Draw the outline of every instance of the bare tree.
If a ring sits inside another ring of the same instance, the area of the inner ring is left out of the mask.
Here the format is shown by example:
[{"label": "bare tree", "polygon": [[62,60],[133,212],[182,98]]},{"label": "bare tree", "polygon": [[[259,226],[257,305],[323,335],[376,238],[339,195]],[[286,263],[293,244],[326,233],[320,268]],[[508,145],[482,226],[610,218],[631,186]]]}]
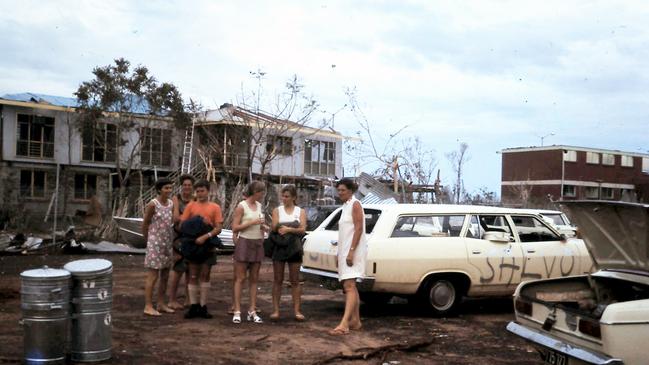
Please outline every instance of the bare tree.
[{"label": "bare tree", "polygon": [[[370,173],[380,178],[393,181],[393,191],[398,192],[400,186],[402,202],[406,202],[406,186],[411,184],[424,185],[429,185],[436,165],[433,149],[427,149],[419,137],[409,138],[400,138],[402,133],[410,126],[405,123],[395,131],[389,134],[387,140],[381,144],[376,140],[371,124],[359,104],[355,89],[348,89],[346,93],[348,97],[350,107],[360,128],[355,139],[347,142],[345,150],[355,164],[353,167],[355,175],[359,173],[361,160],[365,165],[369,162],[379,166]],[[423,195],[417,195],[415,202],[422,202]]]},{"label": "bare tree", "polygon": [[453,151],[445,155],[451,164],[456,177],[456,180],[453,189],[453,195],[455,203],[459,204],[464,191],[463,178],[462,180],[464,165],[470,158],[467,153],[468,144],[464,142],[461,142],[457,151]]},{"label": "bare tree", "polygon": [[[264,175],[271,162],[282,155],[290,155],[303,151],[305,145],[293,145],[294,138],[298,136],[308,139],[329,126],[335,114],[328,116],[314,97],[304,91],[305,87],[295,75],[285,83],[285,90],[273,96],[272,104],[266,111],[262,110],[261,99],[264,92],[261,81],[264,73],[259,70],[251,74],[258,80],[257,92],[250,94],[258,98],[242,98],[242,105],[245,109],[255,111],[249,117],[253,124],[250,137],[251,147],[250,153],[251,159],[256,159],[260,165],[260,175]],[[253,105],[248,104],[250,100],[256,100]],[[317,114],[321,114],[318,120],[314,120]]]}]

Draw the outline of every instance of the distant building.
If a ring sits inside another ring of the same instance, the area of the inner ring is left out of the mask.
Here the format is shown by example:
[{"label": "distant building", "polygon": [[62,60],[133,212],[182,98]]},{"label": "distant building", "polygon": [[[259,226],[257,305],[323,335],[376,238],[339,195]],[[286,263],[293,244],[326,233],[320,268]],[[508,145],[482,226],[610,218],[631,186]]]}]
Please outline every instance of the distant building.
[{"label": "distant building", "polygon": [[[181,135],[171,122],[163,118],[151,120],[129,132],[119,132],[109,119],[98,122],[94,128],[80,128],[75,125],[77,100],[73,98],[29,93],[4,95],[0,97],[0,195],[3,203],[0,207],[0,225],[3,215],[12,214],[22,214],[21,219],[35,218],[42,222],[51,204],[56,185],[57,165],[59,170],[59,187],[58,210],[59,216],[72,216],[79,210],[87,210],[91,198],[95,197],[103,209],[103,214],[110,214],[114,191],[119,185],[116,175],[117,159],[125,162],[142,132],[145,137],[133,160],[133,172],[139,176],[131,181],[132,186],[142,184],[147,190],[156,174],[163,176],[178,169]],[[139,110],[134,112],[136,123],[140,123],[139,116],[147,112]]]},{"label": "distant building", "polygon": [[555,146],[509,148],[501,151],[502,161],[501,196],[503,204],[515,206],[545,206],[552,200],[592,199],[637,201],[649,203],[649,154],[559,145]]}]

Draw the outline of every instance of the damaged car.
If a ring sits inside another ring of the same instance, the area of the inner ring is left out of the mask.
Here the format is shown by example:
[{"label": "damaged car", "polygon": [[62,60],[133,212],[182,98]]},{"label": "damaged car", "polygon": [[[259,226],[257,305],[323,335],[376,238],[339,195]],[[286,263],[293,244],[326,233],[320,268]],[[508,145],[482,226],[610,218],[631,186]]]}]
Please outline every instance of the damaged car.
[{"label": "damaged car", "polygon": [[620,202],[598,201],[573,201],[562,203],[571,219],[579,226],[579,230],[599,270],[591,274],[521,283],[514,295],[516,321],[508,323],[507,330],[530,342],[536,347],[545,363],[557,365],[578,364],[649,364],[649,352],[646,347],[649,340],[649,205]]},{"label": "damaged car", "polygon": [[[437,315],[445,315],[454,310],[464,297],[504,297],[512,294],[519,283],[526,280],[567,276],[590,272],[594,266],[582,240],[565,238],[539,215],[520,210],[485,206],[422,204],[368,204],[364,207],[366,232],[368,236],[368,252],[365,275],[357,280],[361,300],[367,304],[384,304],[394,296],[406,297],[424,305]],[[335,211],[305,238],[302,272],[305,278],[321,282],[326,288],[339,289],[337,262],[339,208]]]}]

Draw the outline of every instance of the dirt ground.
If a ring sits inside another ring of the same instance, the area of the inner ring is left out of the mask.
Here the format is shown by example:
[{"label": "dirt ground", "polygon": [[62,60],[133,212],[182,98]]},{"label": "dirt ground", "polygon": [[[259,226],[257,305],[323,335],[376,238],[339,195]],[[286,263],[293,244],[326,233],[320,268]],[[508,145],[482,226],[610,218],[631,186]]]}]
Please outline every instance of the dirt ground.
[{"label": "dirt ground", "polygon": [[[341,337],[330,337],[326,331],[335,326],[342,315],[344,299],[341,291],[333,292],[308,282],[303,285],[303,312],[307,317],[307,322],[296,322],[291,318],[290,293],[285,289],[282,298],[283,318],[277,322],[231,324],[231,316],[225,313],[230,305],[232,268],[230,256],[220,256],[218,264],[212,269],[212,284],[209,307],[215,318],[185,320],[182,313],[166,314],[156,319],[142,315],[144,278],[143,255],[100,255],[114,263],[112,348],[113,358],[106,364],[252,364],[256,363],[279,364],[315,364],[330,359],[329,364],[539,364],[538,355],[533,348],[506,331],[505,326],[513,317],[511,299],[474,300],[463,303],[458,316],[451,318],[434,318],[409,305],[403,300],[394,300],[382,309],[361,305],[363,329]],[[20,272],[42,266],[59,267],[72,260],[99,256],[34,255],[30,256],[0,256],[0,364],[19,364],[23,355],[22,330],[18,323],[20,316]],[[259,297],[259,306],[265,319],[271,308],[272,265],[266,261],[262,267]],[[383,351],[363,360],[332,358],[338,355],[355,355],[372,352],[375,348],[392,345],[406,347],[414,344],[423,344],[410,351]]]}]

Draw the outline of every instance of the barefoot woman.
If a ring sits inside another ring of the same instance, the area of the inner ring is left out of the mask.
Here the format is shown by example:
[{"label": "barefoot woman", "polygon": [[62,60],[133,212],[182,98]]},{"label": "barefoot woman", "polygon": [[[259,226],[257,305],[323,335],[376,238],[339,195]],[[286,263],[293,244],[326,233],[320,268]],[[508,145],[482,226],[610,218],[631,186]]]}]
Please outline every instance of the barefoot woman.
[{"label": "barefoot woman", "polygon": [[343,317],[338,325],[328,333],[332,335],[346,335],[350,329],[355,330],[362,328],[359,311],[360,302],[355,279],[364,275],[367,250],[367,243],[365,233],[365,222],[363,209],[360,202],[354,196],[357,186],[352,179],[345,178],[337,182],[336,186],[339,196],[343,203],[341,215],[339,221],[338,258],[338,271],[345,295],[345,308]]}]

